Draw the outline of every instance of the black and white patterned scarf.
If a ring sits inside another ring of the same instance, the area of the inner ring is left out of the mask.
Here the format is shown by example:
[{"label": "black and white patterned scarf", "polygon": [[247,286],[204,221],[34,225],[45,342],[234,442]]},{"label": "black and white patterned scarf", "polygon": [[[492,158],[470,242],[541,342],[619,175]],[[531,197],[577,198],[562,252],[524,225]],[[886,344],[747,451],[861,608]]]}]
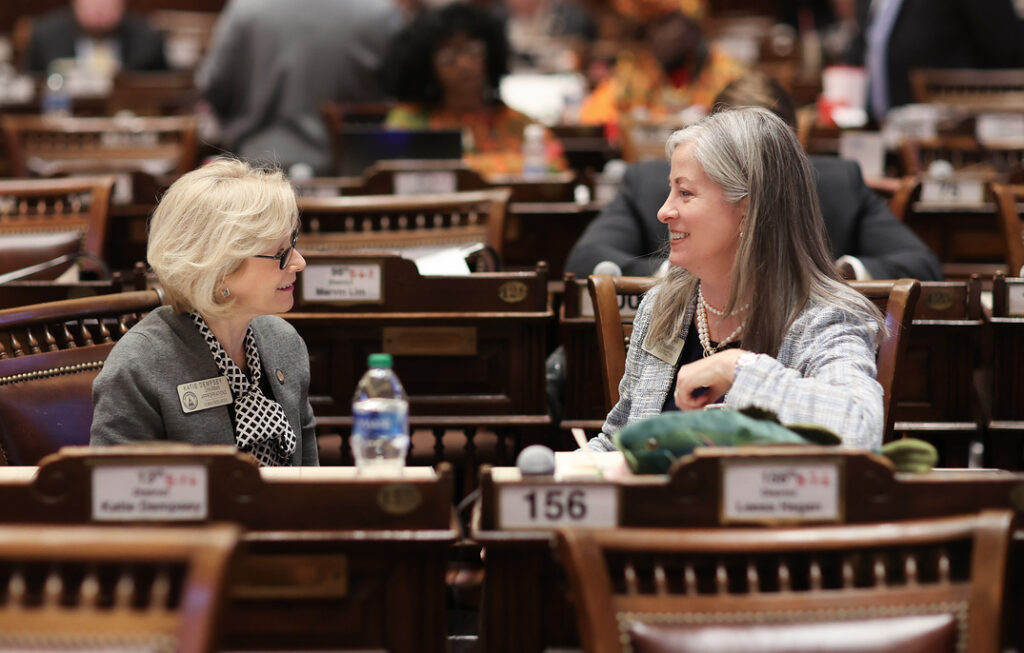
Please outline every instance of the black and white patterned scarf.
[{"label": "black and white patterned scarf", "polygon": [[260,388],[262,368],[252,328],[248,327],[244,341],[246,361],[252,376],[251,380],[228,355],[199,313],[191,313],[190,317],[209,347],[220,373],[227,378],[234,399],[235,415],[235,440],[238,448],[255,456],[261,466],[278,466],[289,465],[297,443],[297,438],[280,404],[264,395]]}]

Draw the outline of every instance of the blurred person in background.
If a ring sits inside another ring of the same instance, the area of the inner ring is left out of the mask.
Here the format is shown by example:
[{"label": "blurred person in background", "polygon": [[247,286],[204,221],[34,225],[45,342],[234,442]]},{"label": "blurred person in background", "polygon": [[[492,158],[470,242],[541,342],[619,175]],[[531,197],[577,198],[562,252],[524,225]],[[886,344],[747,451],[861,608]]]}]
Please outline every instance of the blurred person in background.
[{"label": "blurred person in background", "polygon": [[[867,279],[916,278],[922,280],[942,280],[941,266],[935,254],[905,225],[896,218],[882,199],[864,183],[858,163],[831,156],[809,156],[832,255],[838,271],[846,278]],[[670,166],[668,160],[638,162],[628,168],[617,196],[586,229],[572,249],[565,268],[583,278],[592,273],[597,264],[606,261],[614,263],[627,275],[645,276],[655,274],[666,260],[667,234],[656,213],[664,201],[664,189]],[[767,108],[777,114],[795,131],[796,116],[791,100],[775,79],[758,72],[750,72],[727,85],[714,101],[715,110],[747,106]]]},{"label": "blurred person in background", "polygon": [[494,3],[495,13],[507,23],[507,30],[515,67],[548,71],[569,71],[578,70],[580,65],[579,53],[586,43],[594,41],[597,36],[597,27],[587,8],[572,0],[506,0]]},{"label": "blurred person in background", "polygon": [[221,146],[246,160],[271,163],[289,169],[297,163],[309,165],[315,174],[324,175],[332,172],[332,158],[327,129],[319,112],[322,105],[329,101],[354,103],[383,100],[379,68],[388,43],[405,21],[403,10],[391,0],[303,0],[299,4],[278,0],[230,0],[219,18],[210,50],[197,75],[197,86],[215,114],[221,129]]},{"label": "blurred person in background", "polygon": [[[523,171],[522,147],[524,131],[534,120],[504,104],[498,96],[500,80],[508,71],[508,43],[502,22],[486,9],[458,1],[438,9],[423,12],[394,38],[384,69],[388,75],[390,91],[399,102],[386,118],[386,126],[405,129],[462,129],[464,158],[469,166],[483,174],[517,174]],[[545,129],[544,136],[549,171],[565,170],[566,164],[558,141]]]},{"label": "blurred person in background", "polygon": [[701,113],[709,112],[714,97],[725,85],[744,72],[743,66],[724,52],[712,47],[702,33],[696,17],[703,11],[703,6],[696,2],[688,14],[678,8],[684,3],[661,0],[618,0],[616,5],[624,14],[640,18],[643,26],[642,42],[620,52],[611,75],[584,99],[580,112],[580,122],[584,124],[616,124],[621,116],[638,113],[649,119],[675,115],[692,106]]},{"label": "blurred person in background", "polygon": [[847,63],[866,67],[869,81],[868,104],[871,114],[881,121],[890,108],[913,102],[909,78],[910,70],[917,68],[1014,68],[1022,66],[1023,45],[1021,21],[1009,0],[855,0],[859,30],[847,53]]},{"label": "blurred person in background", "polygon": [[58,9],[33,19],[27,62],[31,71],[45,71],[55,59],[75,59],[79,66],[91,72],[107,77],[112,76],[120,69],[146,71],[163,70],[167,68],[164,51],[164,37],[162,33],[151,28],[142,17],[126,11],[125,0],[72,0],[71,6]]}]

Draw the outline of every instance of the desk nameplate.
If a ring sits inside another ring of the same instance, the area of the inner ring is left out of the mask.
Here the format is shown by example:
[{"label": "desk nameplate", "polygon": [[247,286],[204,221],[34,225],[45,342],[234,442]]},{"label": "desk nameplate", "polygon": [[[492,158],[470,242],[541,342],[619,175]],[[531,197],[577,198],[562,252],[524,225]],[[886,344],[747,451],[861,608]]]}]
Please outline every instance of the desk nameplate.
[{"label": "desk nameplate", "polygon": [[208,470],[204,465],[186,464],[182,465],[103,465],[94,467],[92,471],[92,518],[97,521],[193,521],[206,519],[208,515]]},{"label": "desk nameplate", "polygon": [[720,523],[761,523],[765,524],[841,522],[845,519],[844,464],[841,458],[824,458],[820,459],[773,459],[769,461],[733,460],[721,460],[721,495],[719,511]]},{"label": "desk nameplate", "polygon": [[382,267],[380,263],[362,264],[339,263],[309,263],[301,275],[300,284],[302,302],[308,303],[326,303],[340,305],[358,303],[384,304]]},{"label": "desk nameplate", "polygon": [[620,499],[618,486],[608,484],[578,484],[564,483],[550,484],[522,483],[498,486],[498,506],[497,521],[499,529],[551,529],[563,526],[598,528],[609,528],[618,526]]},{"label": "desk nameplate", "polygon": [[1007,314],[1012,317],[1024,317],[1024,280],[1016,279],[1007,279],[1006,283],[1007,293]]}]

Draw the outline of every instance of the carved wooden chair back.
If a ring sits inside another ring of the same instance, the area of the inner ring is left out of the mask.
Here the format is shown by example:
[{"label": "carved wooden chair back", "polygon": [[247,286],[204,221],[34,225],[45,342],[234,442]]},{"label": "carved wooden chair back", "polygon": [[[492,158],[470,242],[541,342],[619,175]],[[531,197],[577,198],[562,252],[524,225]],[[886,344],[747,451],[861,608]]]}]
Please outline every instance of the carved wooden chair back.
[{"label": "carved wooden chair back", "polygon": [[146,313],[160,305],[160,294],[153,290],[104,295],[0,310],[0,455],[8,465],[34,465],[43,457],[66,445],[88,445],[92,414],[91,384],[116,341]]},{"label": "carved wooden chair back", "polygon": [[408,196],[376,195],[349,197],[307,197],[299,199],[302,227],[300,246],[309,250],[398,249],[418,247],[467,244],[481,241],[500,255],[502,247],[502,236],[510,195],[509,189]]},{"label": "carved wooden chair back", "polygon": [[110,526],[0,526],[0,586],[6,599],[0,607],[0,647],[4,650],[126,650],[154,652],[207,652],[215,649],[218,619],[224,599],[225,578],[239,538],[238,526],[219,524],[206,527],[169,528]]},{"label": "carved wooden chair back", "polygon": [[875,524],[777,528],[647,529],[568,529],[558,532],[558,551],[568,574],[584,651],[594,653],[633,651],[716,651],[757,649],[792,653],[821,650],[822,641],[843,641],[843,651],[911,650],[993,652],[1000,650],[1001,610],[1013,514],[1007,510],[994,510],[972,515]]}]

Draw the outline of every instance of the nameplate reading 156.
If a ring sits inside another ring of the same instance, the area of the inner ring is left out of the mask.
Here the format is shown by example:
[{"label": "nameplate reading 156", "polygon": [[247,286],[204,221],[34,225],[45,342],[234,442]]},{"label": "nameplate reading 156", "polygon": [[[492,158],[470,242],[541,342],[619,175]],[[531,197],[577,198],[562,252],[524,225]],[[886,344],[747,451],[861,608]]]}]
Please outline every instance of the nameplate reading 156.
[{"label": "nameplate reading 156", "polygon": [[842,517],[840,510],[840,471],[838,462],[796,462],[750,463],[728,462],[722,466],[722,522],[828,521],[839,521]]},{"label": "nameplate reading 156", "polygon": [[302,288],[303,300],[308,302],[325,301],[380,301],[382,297],[382,281],[381,266],[377,264],[337,264],[309,264],[303,273]]},{"label": "nameplate reading 156", "polygon": [[94,520],[104,521],[159,520],[164,521],[205,519],[208,514],[207,468],[202,465],[122,465],[118,466],[100,466],[93,469],[92,480],[92,515]]},{"label": "nameplate reading 156", "polygon": [[562,484],[544,485],[524,484],[499,487],[499,529],[514,529],[549,528],[566,525],[593,527],[616,527],[618,520],[618,488],[610,485],[576,485]]}]

